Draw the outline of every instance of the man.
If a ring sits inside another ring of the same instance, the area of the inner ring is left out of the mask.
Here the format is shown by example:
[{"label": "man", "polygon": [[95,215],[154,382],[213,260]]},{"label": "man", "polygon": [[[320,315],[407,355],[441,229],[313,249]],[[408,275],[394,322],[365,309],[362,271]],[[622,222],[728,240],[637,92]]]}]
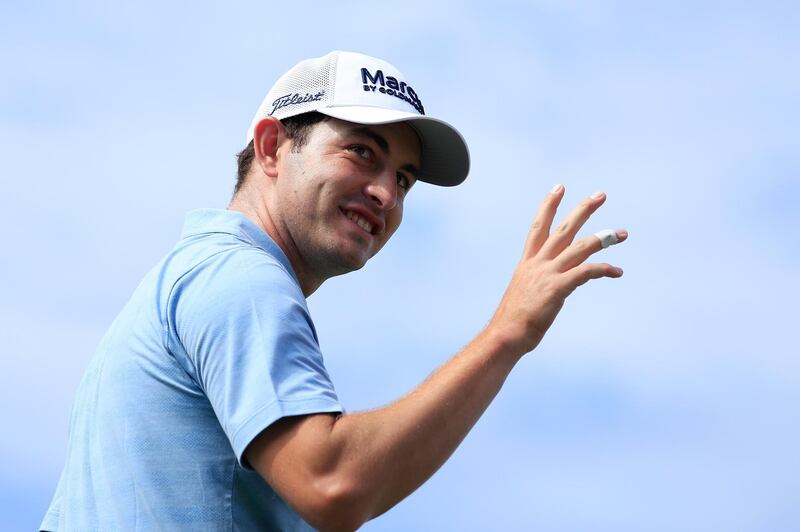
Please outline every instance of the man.
[{"label": "man", "polygon": [[573,242],[577,232],[605,198],[601,192],[583,201],[551,235],[550,228],[564,189],[558,184],[543,201],[507,291],[490,323],[469,345],[404,398],[383,409],[344,415],[324,365],[305,299],[328,278],[361,268],[387,241],[400,224],[406,195],[417,180],[450,187],[464,181],[469,169],[468,149],[459,133],[447,123],[427,117],[419,93],[395,67],[379,59],[353,53],[337,52],[299,63],[277,81],[256,114],[248,133],[248,147],[239,155],[239,177],[230,209],[191,211],[178,246],[146,276],[101,343],[81,383],[71,419],[67,461],[42,530],[307,530],[352,530],[395,505],[430,477],[446,460],[486,408],[517,361],[537,345],[559,311],[566,296],[589,279],[620,276],[622,271],[610,265],[585,263],[591,254],[628,236],[625,231],[608,231]]}]

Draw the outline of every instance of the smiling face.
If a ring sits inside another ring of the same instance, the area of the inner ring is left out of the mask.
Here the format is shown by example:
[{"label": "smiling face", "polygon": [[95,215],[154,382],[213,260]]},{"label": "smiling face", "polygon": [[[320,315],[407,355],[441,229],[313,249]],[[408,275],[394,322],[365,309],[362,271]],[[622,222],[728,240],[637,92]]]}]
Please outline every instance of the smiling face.
[{"label": "smiling face", "polygon": [[276,239],[292,261],[299,274],[317,277],[320,282],[330,277],[358,269],[380,250],[401,224],[404,198],[413,184],[420,164],[420,143],[414,131],[407,124],[364,125],[331,119],[315,125],[308,135],[306,144],[297,150],[290,141],[278,147],[277,174],[270,197],[270,217],[278,234]]}]

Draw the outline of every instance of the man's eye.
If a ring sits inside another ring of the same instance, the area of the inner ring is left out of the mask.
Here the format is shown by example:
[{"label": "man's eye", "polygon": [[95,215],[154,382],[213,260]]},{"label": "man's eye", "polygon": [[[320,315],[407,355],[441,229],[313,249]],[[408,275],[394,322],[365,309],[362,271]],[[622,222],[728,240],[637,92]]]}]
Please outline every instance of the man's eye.
[{"label": "man's eye", "polygon": [[398,185],[402,188],[407,192],[410,189],[411,185],[410,180],[404,174],[400,173],[397,174],[397,179]]},{"label": "man's eye", "polygon": [[365,146],[361,145],[354,145],[347,148],[353,152],[361,158],[366,159],[371,159],[372,155],[372,151]]}]

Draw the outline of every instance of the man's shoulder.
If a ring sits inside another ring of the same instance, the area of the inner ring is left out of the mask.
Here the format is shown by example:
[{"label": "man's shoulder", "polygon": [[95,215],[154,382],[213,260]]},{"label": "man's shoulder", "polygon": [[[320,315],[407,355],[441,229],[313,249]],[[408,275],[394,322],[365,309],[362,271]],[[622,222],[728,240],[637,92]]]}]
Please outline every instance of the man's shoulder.
[{"label": "man's shoulder", "polygon": [[263,232],[259,235],[253,227],[247,227],[234,212],[215,210],[190,211],[181,238],[167,254],[147,273],[127,304],[123,315],[141,316],[142,311],[154,310],[161,320],[169,320],[179,305],[214,315],[214,307],[229,307],[236,304],[243,305],[252,300],[273,299],[292,301],[303,304],[304,298],[300,286],[288,261],[279,249]]},{"label": "man's shoulder", "polygon": [[280,260],[266,250],[238,240],[230,235],[207,235],[198,241],[181,245],[165,260],[161,269],[162,288],[169,294],[167,305],[177,304],[178,300],[191,301],[194,306],[205,300],[207,305],[244,304],[248,301],[278,298],[296,300],[304,300],[299,284],[294,276]]},{"label": "man's shoulder", "polygon": [[259,266],[270,264],[278,266],[293,277],[293,271],[287,257],[277,244],[262,230],[240,212],[220,209],[199,209],[188,212],[181,238],[172,253],[183,255],[196,265],[211,258],[222,260],[227,264],[233,260],[239,266]]}]

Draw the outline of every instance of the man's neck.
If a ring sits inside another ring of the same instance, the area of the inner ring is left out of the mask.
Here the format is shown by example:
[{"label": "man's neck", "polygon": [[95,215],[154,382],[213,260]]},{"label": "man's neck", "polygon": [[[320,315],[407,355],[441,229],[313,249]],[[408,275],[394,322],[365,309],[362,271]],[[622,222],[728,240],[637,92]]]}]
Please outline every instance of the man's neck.
[{"label": "man's neck", "polygon": [[303,262],[298,251],[292,242],[287,242],[287,238],[282,237],[271,217],[269,211],[263,202],[254,203],[243,198],[236,194],[228,206],[228,210],[239,212],[245,216],[269,236],[281,249],[287,257],[300,283],[301,289],[306,298],[313,294],[325,279],[317,279],[302,267]]}]

